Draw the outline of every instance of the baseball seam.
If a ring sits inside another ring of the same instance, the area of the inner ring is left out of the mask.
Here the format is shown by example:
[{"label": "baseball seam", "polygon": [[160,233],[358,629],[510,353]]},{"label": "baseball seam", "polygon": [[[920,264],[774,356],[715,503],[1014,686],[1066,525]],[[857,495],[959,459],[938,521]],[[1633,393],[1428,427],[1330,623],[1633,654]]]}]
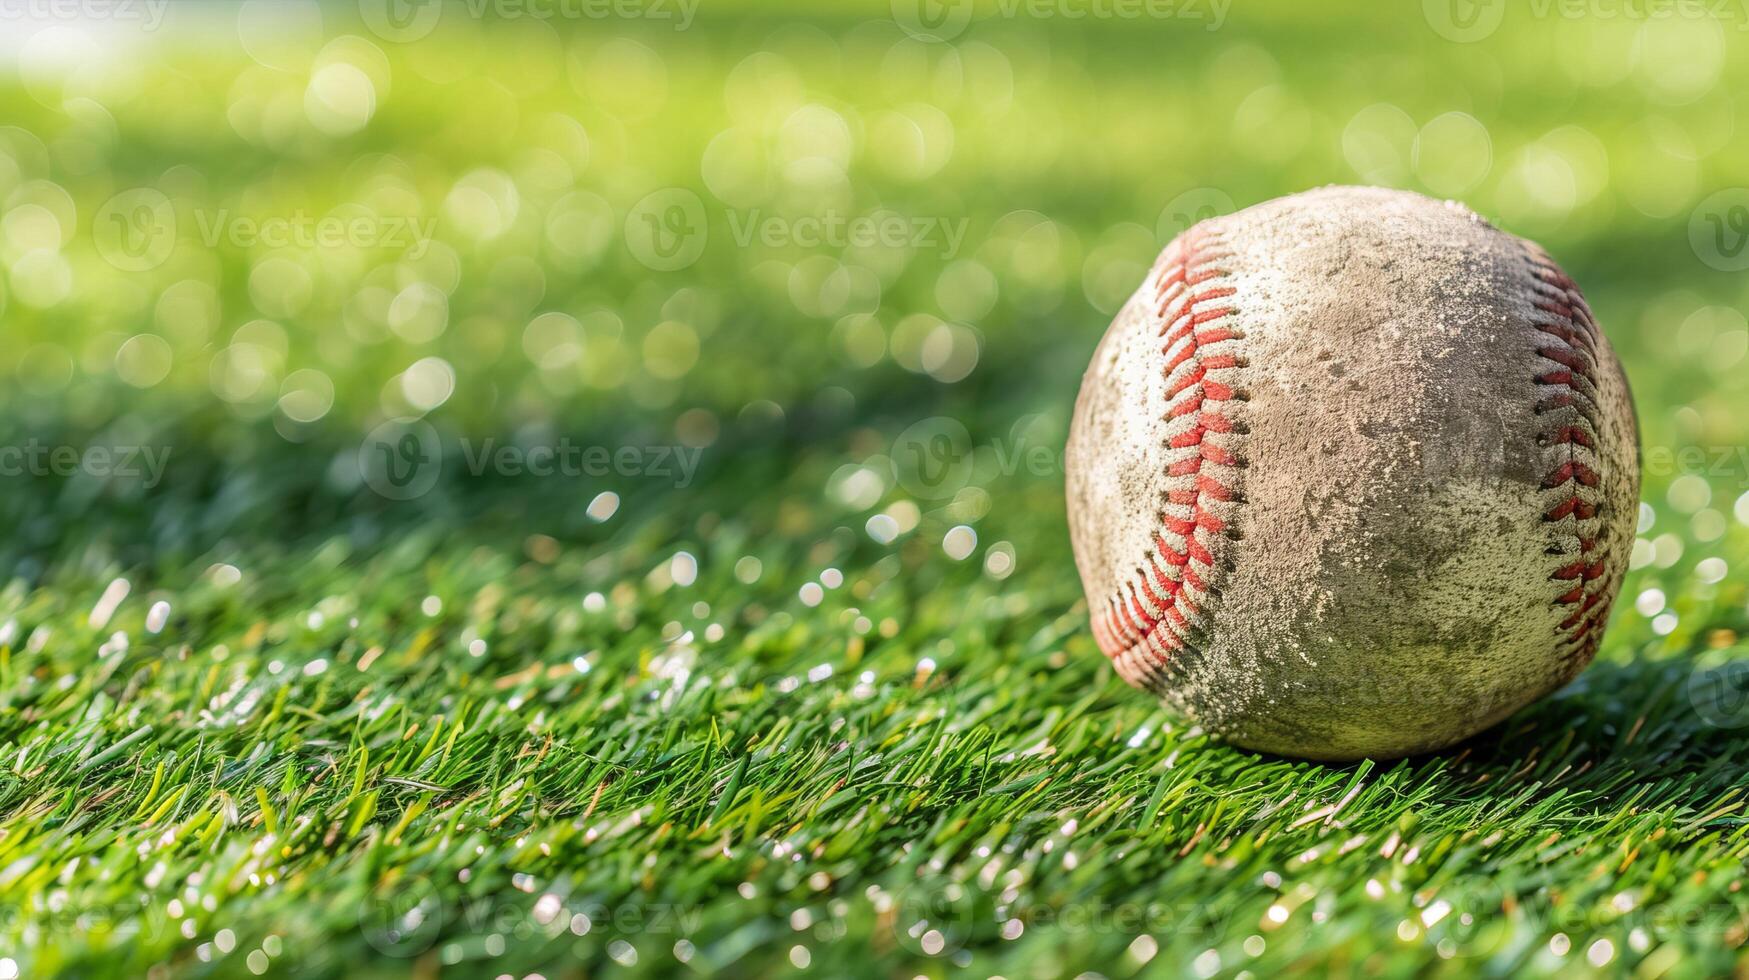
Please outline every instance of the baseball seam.
[{"label": "baseball seam", "polygon": [[1246,430],[1234,407],[1248,398],[1238,386],[1237,372],[1247,365],[1237,348],[1244,335],[1233,322],[1235,287],[1224,282],[1232,273],[1218,263],[1232,255],[1206,223],[1189,230],[1167,250],[1155,272],[1154,301],[1166,389],[1166,486],[1154,541],[1146,557],[1092,619],[1096,640],[1127,680],[1147,687],[1159,682],[1169,657],[1192,645],[1218,594],[1224,540],[1234,537],[1232,509],[1242,501],[1240,475],[1245,464],[1238,447]]},{"label": "baseball seam", "polygon": [[1549,500],[1542,520],[1554,528],[1558,539],[1548,550],[1561,561],[1549,577],[1558,590],[1553,602],[1567,613],[1557,627],[1568,674],[1584,667],[1595,656],[1615,591],[1600,440],[1603,428],[1599,396],[1598,372],[1601,332],[1576,283],[1542,250],[1530,246],[1527,251],[1531,274],[1532,324],[1538,333],[1535,353],[1544,364],[1535,378],[1539,393],[1535,411],[1543,425],[1538,440],[1544,454],[1545,474],[1542,487]]}]

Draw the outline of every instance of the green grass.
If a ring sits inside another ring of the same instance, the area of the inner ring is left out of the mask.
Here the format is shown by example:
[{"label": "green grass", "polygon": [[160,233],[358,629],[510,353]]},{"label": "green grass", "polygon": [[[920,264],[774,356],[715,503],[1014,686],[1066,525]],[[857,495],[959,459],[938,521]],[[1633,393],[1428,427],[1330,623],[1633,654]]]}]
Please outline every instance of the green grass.
[{"label": "green grass", "polygon": [[[311,53],[284,27],[284,72],[167,28],[133,59],[63,83],[0,76],[0,220],[31,202],[55,216],[71,288],[44,301],[53,270],[21,261],[43,225],[32,210],[5,226],[0,446],[146,446],[170,453],[161,480],[41,473],[0,483],[0,974],[621,975],[794,970],[827,975],[1611,974],[1696,977],[1749,969],[1743,670],[1749,659],[1749,480],[1742,277],[1705,264],[1689,247],[1690,216],[1749,150],[1734,107],[1749,61],[1725,60],[1707,86],[1705,44],[1664,57],[1663,34],[1629,18],[1516,18],[1477,46],[1445,43],[1414,10],[1237,4],[1219,32],[1170,23],[1047,22],[988,14],[952,46],[899,43],[882,4],[774,12],[706,4],[696,25],[468,23],[415,45],[382,43],[378,108],[362,132],[324,136],[300,116]],[[1459,179],[1413,132],[1449,112],[1471,113],[1490,133],[1490,165],[1460,196],[1549,247],[1589,291],[1638,395],[1649,469],[1636,562],[1600,659],[1571,686],[1458,749],[1405,761],[1335,766],[1256,756],[1215,742],[1120,683],[1092,644],[1063,525],[1059,450],[1077,377],[1112,308],[1160,244],[1161,210],[1189,189],[1212,186],[1240,205],[1323,182],[1372,180],[1436,192]],[[436,221],[436,246],[415,261],[390,248],[204,246],[198,224],[221,211],[270,218],[355,203]],[[387,414],[410,413],[401,374],[428,357],[454,372],[454,394],[424,414],[445,458],[428,493],[389,500],[361,481],[359,443]],[[751,216],[867,215],[883,208],[965,226],[958,251],[737,244],[732,225]],[[465,463],[483,442],[547,445],[698,449],[697,477],[473,475]],[[182,243],[163,266],[127,273],[105,264],[92,229],[112,193],[148,184],[176,201]],[[651,190],[690,189],[707,208],[708,244],[686,269],[649,269],[621,240],[627,214]],[[978,449],[962,489],[918,480],[900,434],[932,416],[958,420]],[[483,167],[512,175],[518,203],[502,235],[476,235],[480,211],[452,188]],[[606,202],[597,248],[561,249],[546,226],[575,190]],[[949,122],[953,147],[928,174],[894,142],[925,102]],[[449,313],[440,332],[389,323],[387,299],[414,283],[443,284]],[[280,136],[231,123],[236,102],[289,111]],[[731,125],[758,148],[737,172],[707,148]],[[329,7],[323,36],[369,33]],[[589,135],[586,153],[548,114],[572,115]]]}]

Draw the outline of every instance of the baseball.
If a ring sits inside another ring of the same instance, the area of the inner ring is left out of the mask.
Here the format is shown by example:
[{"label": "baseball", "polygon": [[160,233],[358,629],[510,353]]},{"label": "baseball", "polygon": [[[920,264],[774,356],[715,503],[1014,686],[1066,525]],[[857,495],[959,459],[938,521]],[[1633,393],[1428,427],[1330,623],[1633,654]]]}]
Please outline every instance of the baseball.
[{"label": "baseball", "polygon": [[1621,367],[1576,285],[1539,246],[1499,230],[1462,206],[1392,189],[1331,187],[1282,198],[1195,225],[1169,245],[1104,335],[1081,384],[1067,450],[1067,499],[1072,542],[1096,640],[1122,677],[1231,742],[1251,749],[1314,759],[1392,758],[1444,747],[1483,730],[1572,679],[1595,655],[1628,562],[1638,509],[1638,446],[1632,399]]}]

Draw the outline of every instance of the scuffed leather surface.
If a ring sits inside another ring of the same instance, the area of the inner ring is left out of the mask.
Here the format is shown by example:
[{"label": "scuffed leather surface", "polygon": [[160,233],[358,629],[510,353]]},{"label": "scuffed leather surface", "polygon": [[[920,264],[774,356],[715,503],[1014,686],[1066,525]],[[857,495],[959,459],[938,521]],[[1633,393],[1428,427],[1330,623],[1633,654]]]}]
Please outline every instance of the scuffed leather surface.
[{"label": "scuffed leather surface", "polygon": [[[1234,505],[1216,594],[1205,603],[1206,628],[1157,671],[1118,657],[1120,673],[1242,747],[1311,758],[1393,757],[1445,746],[1477,732],[1563,684],[1585,665],[1563,655],[1564,584],[1550,578],[1578,546],[1572,523],[1543,519],[1563,491],[1543,488],[1558,450],[1538,443],[1549,422],[1536,412],[1549,364],[1534,353],[1548,339],[1534,327],[1532,247],[1461,208],[1407,192],[1337,186],[1281,198],[1211,222],[1222,244],[1243,342],[1243,500]],[[1136,574],[1153,550],[1166,488],[1162,362],[1152,276],[1114,319],[1084,377],[1067,448],[1070,529],[1079,572],[1093,610]],[[1631,399],[1619,363],[1600,335],[1597,346],[1597,548],[1610,573],[1604,587],[1618,589],[1632,541],[1638,495],[1637,437]]]}]

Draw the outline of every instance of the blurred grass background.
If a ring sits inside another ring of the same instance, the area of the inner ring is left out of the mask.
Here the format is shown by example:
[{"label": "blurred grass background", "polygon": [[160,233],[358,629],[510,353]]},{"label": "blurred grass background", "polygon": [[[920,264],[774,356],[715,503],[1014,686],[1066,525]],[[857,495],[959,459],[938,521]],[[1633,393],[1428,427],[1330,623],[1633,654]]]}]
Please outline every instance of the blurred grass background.
[{"label": "blurred grass background", "polygon": [[[813,968],[855,972],[1298,969],[1715,972],[1743,963],[1740,687],[1744,610],[1749,478],[1745,32],[1749,11],[1711,5],[1204,2],[1144,5],[699,2],[501,4],[7,4],[0,42],[0,446],[145,447],[168,455],[161,477],[11,470],[0,485],[0,757],[0,973],[342,971],[384,952],[383,969]],[[1109,317],[1186,220],[1326,183],[1377,183],[1462,199],[1509,230],[1542,241],[1585,288],[1637,391],[1648,470],[1634,568],[1604,657],[1578,684],[1469,751],[1374,770],[1267,761],[1208,743],[1115,682],[1087,638],[1062,521],[1059,452],[1079,373]],[[698,453],[698,477],[474,475],[464,462],[484,441],[527,447],[576,443]],[[1021,913],[1163,899],[1196,907],[1171,929],[1009,926]],[[429,489],[403,500],[370,479],[381,424],[440,446]],[[576,930],[575,902],[707,909],[691,932]],[[917,423],[976,451],[947,488],[906,467]],[[370,917],[408,897],[445,925],[408,943]],[[501,930],[455,913],[472,901],[523,913]],[[261,242],[262,227],[331,237]],[[1029,447],[1046,447],[1044,466],[1011,465]]]}]

